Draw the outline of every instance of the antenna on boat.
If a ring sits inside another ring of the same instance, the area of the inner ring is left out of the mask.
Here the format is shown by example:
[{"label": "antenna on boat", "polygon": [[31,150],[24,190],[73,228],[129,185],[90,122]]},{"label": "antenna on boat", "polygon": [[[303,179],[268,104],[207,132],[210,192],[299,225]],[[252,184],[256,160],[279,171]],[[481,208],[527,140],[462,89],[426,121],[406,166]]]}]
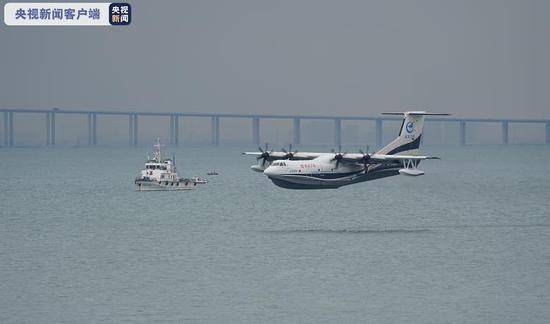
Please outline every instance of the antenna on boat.
[{"label": "antenna on boat", "polygon": [[161,151],[160,147],[161,147],[160,141],[160,137],[157,137],[157,143],[154,145],[155,149],[155,153],[154,155],[157,160],[157,162],[161,162],[162,161],[161,156]]}]

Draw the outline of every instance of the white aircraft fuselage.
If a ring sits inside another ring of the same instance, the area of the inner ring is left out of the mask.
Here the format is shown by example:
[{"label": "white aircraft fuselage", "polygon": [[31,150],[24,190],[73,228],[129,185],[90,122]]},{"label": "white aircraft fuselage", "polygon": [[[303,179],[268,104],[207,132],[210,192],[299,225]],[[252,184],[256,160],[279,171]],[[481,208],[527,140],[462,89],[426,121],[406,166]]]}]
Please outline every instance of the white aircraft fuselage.
[{"label": "white aircraft fuselage", "polygon": [[334,154],[326,153],[312,160],[275,160],[262,172],[275,184],[281,187],[291,189],[326,189],[335,188],[359,182],[367,181],[389,176],[398,175],[402,165],[400,164],[389,164],[385,165],[377,164],[368,164],[366,166],[362,164],[339,163],[338,167],[333,159]]}]

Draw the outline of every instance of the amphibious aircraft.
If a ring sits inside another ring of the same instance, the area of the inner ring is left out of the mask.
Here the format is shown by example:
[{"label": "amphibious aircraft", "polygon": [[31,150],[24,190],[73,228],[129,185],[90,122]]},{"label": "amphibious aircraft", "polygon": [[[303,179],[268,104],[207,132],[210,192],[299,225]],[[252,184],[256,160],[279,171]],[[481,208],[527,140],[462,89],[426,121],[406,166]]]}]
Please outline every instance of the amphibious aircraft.
[{"label": "amphibious aircraft", "polygon": [[401,174],[411,176],[423,175],[424,171],[418,169],[418,165],[422,160],[439,159],[438,157],[419,155],[423,126],[425,116],[445,116],[450,114],[430,113],[423,111],[408,111],[381,113],[385,115],[398,115],[403,116],[403,120],[398,137],[378,151],[372,154],[361,151],[357,153],[338,152],[324,153],[301,152],[289,150],[276,151],[259,148],[259,152],[244,152],[243,155],[255,155],[259,163],[250,167],[253,171],[262,172],[277,186],[290,189],[333,189],[352,184]]}]

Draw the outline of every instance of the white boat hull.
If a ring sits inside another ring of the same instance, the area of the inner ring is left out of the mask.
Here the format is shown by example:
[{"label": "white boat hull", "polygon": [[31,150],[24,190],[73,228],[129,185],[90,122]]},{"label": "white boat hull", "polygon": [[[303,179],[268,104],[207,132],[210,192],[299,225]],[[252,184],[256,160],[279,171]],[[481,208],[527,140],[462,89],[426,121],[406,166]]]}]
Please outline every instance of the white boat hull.
[{"label": "white boat hull", "polygon": [[186,182],[182,181],[176,182],[168,182],[160,181],[162,182],[150,181],[143,181],[137,180],[135,183],[137,191],[173,191],[192,190],[196,188],[197,184],[193,182]]}]

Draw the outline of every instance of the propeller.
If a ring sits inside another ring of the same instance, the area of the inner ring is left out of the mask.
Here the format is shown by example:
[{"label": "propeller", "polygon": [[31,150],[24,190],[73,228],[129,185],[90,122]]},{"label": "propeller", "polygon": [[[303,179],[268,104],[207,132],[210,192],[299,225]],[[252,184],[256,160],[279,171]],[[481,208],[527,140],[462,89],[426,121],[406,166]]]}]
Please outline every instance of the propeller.
[{"label": "propeller", "polygon": [[262,154],[257,157],[256,159],[258,160],[262,159],[262,161],[261,166],[263,167],[268,159],[269,159],[271,151],[268,151],[268,143],[265,143],[265,150],[264,150],[260,147],[258,147],[259,150]]},{"label": "propeller", "polygon": [[331,151],[333,153],[335,153],[335,154],[331,161],[336,161],[336,166],[335,168],[337,169],[340,163],[344,157],[347,153],[348,152],[341,153],[341,147],[339,144],[339,148],[338,153],[336,153],[335,152],[333,148]]},{"label": "propeller", "polygon": [[287,154],[283,157],[283,159],[287,159],[291,160],[298,151],[299,150],[294,150],[296,151],[292,152],[292,144],[289,144],[289,150],[287,151],[286,149],[282,148],[281,151]]},{"label": "propeller", "polygon": [[364,167],[364,171],[366,174],[367,170],[367,165],[369,164],[371,157],[369,153],[368,154],[369,148],[369,146],[367,146],[366,151],[366,153],[361,150],[358,151],[362,154],[361,162],[363,163]]}]

